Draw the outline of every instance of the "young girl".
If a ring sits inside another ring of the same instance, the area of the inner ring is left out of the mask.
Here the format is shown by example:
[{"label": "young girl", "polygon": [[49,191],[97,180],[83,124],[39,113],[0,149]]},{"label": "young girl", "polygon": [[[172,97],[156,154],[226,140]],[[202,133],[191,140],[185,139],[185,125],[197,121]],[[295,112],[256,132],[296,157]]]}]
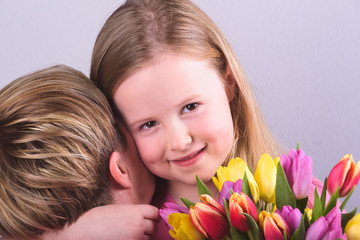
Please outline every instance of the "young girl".
[{"label": "young girl", "polygon": [[142,159],[147,167],[156,175],[166,180],[168,184],[166,190],[167,200],[172,199],[180,205],[179,197],[183,196],[193,201],[198,201],[195,176],[197,174],[216,196],[216,191],[211,182],[211,178],[219,166],[235,156],[239,156],[245,159],[250,167],[254,169],[261,154],[266,152],[273,156],[279,156],[281,148],[272,137],[264,122],[249,83],[233,51],[224,36],[208,16],[189,0],[129,0],[111,15],[100,32],[94,47],[90,77],[104,92],[117,112],[125,121],[135,141]]}]

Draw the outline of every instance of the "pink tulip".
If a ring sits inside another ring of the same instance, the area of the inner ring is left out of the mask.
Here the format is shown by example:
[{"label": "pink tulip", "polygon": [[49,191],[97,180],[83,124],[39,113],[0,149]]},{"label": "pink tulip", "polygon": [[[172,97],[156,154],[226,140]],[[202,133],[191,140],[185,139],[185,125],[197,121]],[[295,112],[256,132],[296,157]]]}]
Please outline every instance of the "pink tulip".
[{"label": "pink tulip", "polygon": [[203,194],[199,197],[202,201],[195,204],[195,206],[191,206],[189,212],[190,218],[193,224],[197,230],[203,234],[206,238],[211,239],[221,239],[225,237],[229,232],[230,227],[227,219],[225,210],[223,206],[213,198],[209,195]]},{"label": "pink tulip", "polygon": [[337,163],[331,171],[328,177],[327,183],[327,187],[328,191],[331,195],[335,194],[339,187],[339,197],[343,197],[349,194],[353,187],[356,186],[359,181],[360,177],[360,162],[355,163],[351,154],[347,154]]},{"label": "pink tulip", "polygon": [[188,209],[185,207],[176,204],[176,203],[166,202],[163,207],[159,210],[159,213],[161,217],[168,226],[171,227],[168,222],[168,218],[170,214],[175,213],[188,213]]},{"label": "pink tulip", "polygon": [[313,165],[311,156],[306,156],[302,149],[297,150],[291,149],[287,155],[283,154],[280,159],[281,164],[287,177],[289,183],[297,199],[302,199],[308,197],[311,188],[313,169]]},{"label": "pink tulip", "polygon": [[278,208],[275,212],[281,215],[285,221],[287,223],[290,230],[290,234],[293,234],[296,230],[299,227],[302,216],[301,212],[300,211],[298,208],[293,209],[291,206],[283,206],[280,211]]},{"label": "pink tulip", "polygon": [[244,193],[240,193],[234,192],[230,198],[229,203],[229,208],[231,224],[237,229],[242,232],[246,232],[250,230],[250,227],[245,216],[239,213],[246,213],[250,215],[257,223],[258,219],[258,215],[256,207],[253,201]]},{"label": "pink tulip", "polygon": [[305,240],[325,240],[342,239],[341,218],[341,213],[339,208],[335,207],[324,217],[322,216],[315,221],[310,227],[307,232]]},{"label": "pink tulip", "polygon": [[290,231],[288,226],[284,219],[277,213],[276,212],[270,213],[266,211],[262,211],[259,215],[259,224],[260,228],[263,232],[265,239],[278,240],[283,240],[286,233],[287,238],[290,239]]},{"label": "pink tulip", "polygon": [[228,200],[230,200],[229,199],[231,195],[231,190],[234,192],[238,192],[238,193],[242,192],[242,179],[240,179],[235,182],[235,183],[231,181],[225,181],[222,186],[219,198],[219,202],[223,207],[224,205],[224,198]]}]

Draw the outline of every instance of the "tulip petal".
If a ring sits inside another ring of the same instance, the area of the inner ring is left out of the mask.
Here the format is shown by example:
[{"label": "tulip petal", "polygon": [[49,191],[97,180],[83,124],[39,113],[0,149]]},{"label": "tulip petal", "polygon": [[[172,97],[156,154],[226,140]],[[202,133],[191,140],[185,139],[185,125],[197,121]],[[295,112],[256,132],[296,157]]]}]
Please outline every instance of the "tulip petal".
[{"label": "tulip petal", "polygon": [[200,196],[200,200],[204,202],[204,203],[213,207],[220,213],[225,216],[226,216],[226,214],[225,210],[223,206],[221,206],[221,204],[212,197],[210,195],[206,194],[201,194]]},{"label": "tulip petal", "polygon": [[195,228],[203,235],[207,238],[209,238],[206,232],[202,227],[196,215],[196,213],[194,207],[195,206],[191,206],[189,210],[189,213],[190,219]]},{"label": "tulip petal", "polygon": [[231,189],[233,189],[235,183],[230,181],[225,181],[221,189],[220,195],[219,198],[219,202],[223,207],[224,205],[223,199],[226,198],[224,199],[229,199],[231,195]]},{"label": "tulip petal", "polygon": [[350,163],[349,159],[350,161],[350,158],[346,157],[345,158],[346,154],[333,168],[330,173],[328,177],[327,185],[327,189],[330,194],[333,195],[336,193],[337,189],[341,187],[342,186],[345,179],[347,173],[350,168],[351,161]]},{"label": "tulip petal", "polygon": [[[197,203],[194,208],[195,214],[201,227],[204,231],[206,233],[207,233],[208,238],[216,239],[220,239],[225,236],[228,232],[229,231],[229,227],[226,216],[223,215],[220,210],[214,207],[204,203]],[[194,213],[190,213],[190,217],[193,222],[192,214]],[[203,232],[199,230],[199,228],[195,226],[202,234]]]},{"label": "tulip petal", "polygon": [[169,224],[174,228],[169,231],[169,233],[173,239],[182,240],[202,240],[206,238],[199,232],[196,229],[192,223],[188,214],[184,213],[174,213],[169,215]]},{"label": "tulip petal", "polygon": [[236,181],[233,187],[233,192],[241,193],[242,191],[242,184],[243,180],[241,179],[240,179]]},{"label": "tulip petal", "polygon": [[240,179],[244,179],[245,171],[249,182],[251,192],[255,202],[257,202],[259,198],[259,189],[253,175],[249,169],[246,163],[243,159],[236,157],[238,158],[231,159],[226,167],[220,166],[217,170],[216,177],[213,177],[212,179],[219,192],[221,192],[224,182],[228,181],[235,182]]},{"label": "tulip petal", "polygon": [[250,198],[250,197],[243,193],[239,193],[235,192],[230,198],[229,204],[229,208],[231,224],[237,229],[242,232],[246,232],[250,230],[250,227],[247,220],[246,216],[239,213],[245,213],[252,217],[256,223],[258,220],[258,216],[256,207],[254,203]]},{"label": "tulip petal", "polygon": [[355,166],[355,162],[353,161],[352,160],[350,168],[344,181],[343,185],[340,190],[339,195],[341,197],[348,195],[352,188],[358,184],[360,177],[360,162],[358,162]]},{"label": "tulip petal", "polygon": [[242,232],[246,232],[250,230],[250,227],[245,216],[239,213],[243,213],[244,212],[240,205],[232,202],[231,204],[230,202],[229,212],[230,210],[230,219],[232,226],[233,226],[237,229]]},{"label": "tulip petal", "polygon": [[275,222],[278,227],[282,233],[286,233],[286,236],[290,236],[290,230],[287,224],[283,218],[278,213],[274,212],[271,215]]},{"label": "tulip petal", "polygon": [[278,228],[273,218],[269,216],[266,216],[264,220],[264,224],[263,228],[265,239],[279,240],[283,240],[284,238],[283,234],[282,233]]},{"label": "tulip petal", "polygon": [[306,235],[305,240],[320,240],[327,230],[328,229],[328,225],[325,219],[326,218],[322,216],[316,220],[309,228],[307,231]]},{"label": "tulip petal", "polygon": [[294,180],[293,183],[292,188],[297,199],[302,199],[308,197],[311,188],[312,180],[311,176],[313,175],[313,168],[312,159],[310,155],[298,160],[294,166],[296,165],[296,169],[293,173]]},{"label": "tulip petal", "polygon": [[351,240],[360,239],[360,230],[359,232],[360,226],[360,213],[358,213],[351,219],[350,219],[346,225],[345,230],[346,235],[349,240]]},{"label": "tulip petal", "polygon": [[263,154],[258,162],[257,168],[255,172],[255,179],[258,185],[260,194],[260,198],[267,202],[275,203],[275,195],[276,173],[276,169],[274,161],[268,154]]},{"label": "tulip petal", "polygon": [[290,206],[283,206],[280,211],[278,208],[275,212],[281,215],[284,220],[287,224],[289,228],[290,232],[290,234],[294,233],[298,227],[299,227],[302,216],[302,215],[299,209],[297,208],[294,209]]},{"label": "tulip petal", "polygon": [[174,203],[169,202],[165,203],[163,207],[159,210],[159,214],[164,221],[169,225],[168,220],[169,215],[173,213],[187,213],[188,211],[189,210],[185,207],[179,205],[175,203]]},{"label": "tulip petal", "polygon": [[[289,174],[290,162],[291,162],[289,157],[285,154],[283,154],[280,159],[280,162],[283,168],[286,175],[288,176]],[[289,182],[289,179],[288,180]]]},{"label": "tulip petal", "polygon": [[288,225],[290,230],[290,234],[294,233],[298,227],[299,227],[302,215],[299,209],[295,208],[289,215],[288,220],[285,221],[289,224]]},{"label": "tulip petal", "polygon": [[337,229],[327,231],[322,238],[322,240],[327,240],[342,239],[342,230],[341,228],[337,228]]}]

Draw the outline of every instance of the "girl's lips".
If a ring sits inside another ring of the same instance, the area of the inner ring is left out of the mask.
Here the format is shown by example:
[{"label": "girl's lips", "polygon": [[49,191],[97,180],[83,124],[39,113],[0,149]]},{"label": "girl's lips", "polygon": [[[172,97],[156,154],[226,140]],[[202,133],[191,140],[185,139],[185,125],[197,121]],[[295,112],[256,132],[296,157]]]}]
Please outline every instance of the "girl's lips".
[{"label": "girl's lips", "polygon": [[172,160],[169,161],[177,166],[186,167],[190,166],[194,164],[199,160],[200,160],[203,155],[205,151],[204,151],[206,147],[205,147],[200,150],[194,153],[190,154],[187,156],[180,158]]}]

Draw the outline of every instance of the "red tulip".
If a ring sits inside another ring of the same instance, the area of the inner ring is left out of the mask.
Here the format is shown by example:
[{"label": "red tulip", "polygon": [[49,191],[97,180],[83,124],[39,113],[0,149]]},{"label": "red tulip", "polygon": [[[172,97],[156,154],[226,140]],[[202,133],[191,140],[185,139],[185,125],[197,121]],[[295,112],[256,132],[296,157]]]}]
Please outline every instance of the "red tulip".
[{"label": "red tulip", "polygon": [[195,206],[191,206],[189,212],[190,218],[193,224],[199,232],[201,232],[206,238],[211,239],[221,239],[225,237],[229,232],[230,227],[227,219],[225,210],[223,206],[213,198],[209,195],[203,194],[199,197],[202,201],[195,204]]},{"label": "red tulip", "polygon": [[259,216],[259,220],[260,230],[261,228],[264,234],[265,238],[265,239],[278,240],[283,240],[285,235],[286,233],[286,235],[289,240],[290,236],[290,231],[288,226],[284,219],[278,214],[276,212],[270,213],[266,211],[262,211]]},{"label": "red tulip", "polygon": [[246,194],[241,192],[241,193],[234,192],[230,198],[229,203],[229,208],[231,224],[237,229],[242,232],[246,232],[250,230],[250,227],[245,216],[239,213],[246,213],[253,217],[253,218],[257,223],[258,219],[258,215],[256,207],[254,203]]},{"label": "red tulip", "polygon": [[335,194],[339,187],[339,197],[343,197],[349,194],[352,189],[358,182],[360,178],[360,162],[355,163],[351,154],[347,154],[339,161],[331,171],[328,177],[327,183],[327,187],[328,191],[331,195]]}]

